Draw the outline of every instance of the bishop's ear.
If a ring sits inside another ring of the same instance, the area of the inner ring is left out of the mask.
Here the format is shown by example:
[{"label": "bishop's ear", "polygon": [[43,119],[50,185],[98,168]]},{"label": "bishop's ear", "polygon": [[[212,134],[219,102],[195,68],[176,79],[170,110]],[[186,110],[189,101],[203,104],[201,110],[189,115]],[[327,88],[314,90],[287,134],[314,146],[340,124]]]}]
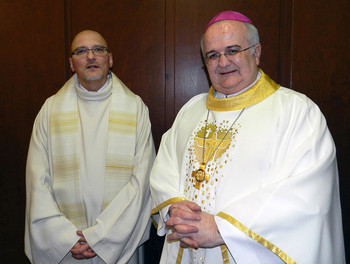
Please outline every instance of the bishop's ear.
[{"label": "bishop's ear", "polygon": [[256,62],[256,65],[259,65],[260,61],[261,51],[261,45],[260,43],[258,44],[254,47],[254,54]]}]

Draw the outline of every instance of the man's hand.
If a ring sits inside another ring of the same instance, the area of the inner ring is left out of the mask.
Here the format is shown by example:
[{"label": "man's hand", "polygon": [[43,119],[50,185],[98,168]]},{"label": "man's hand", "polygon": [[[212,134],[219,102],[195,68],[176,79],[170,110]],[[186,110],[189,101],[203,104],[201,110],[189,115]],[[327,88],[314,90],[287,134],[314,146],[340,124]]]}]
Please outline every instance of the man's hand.
[{"label": "man's hand", "polygon": [[72,256],[76,259],[88,259],[93,257],[96,256],[96,253],[91,249],[84,236],[82,232],[78,230],[76,233],[80,236],[80,238],[76,244],[75,244],[71,250]]},{"label": "man's hand", "polygon": [[199,213],[202,209],[197,204],[189,201],[180,201],[182,202],[177,202],[173,204],[169,207],[169,213],[170,217],[165,224],[167,228],[172,230],[174,234],[178,234],[176,235],[180,236],[170,240],[168,235],[168,241],[180,239],[180,245],[183,247],[187,247],[192,246],[190,247],[198,248],[197,243],[190,238],[190,235],[198,231],[198,229],[194,226],[189,225],[188,223],[194,221],[199,221],[200,219]]},{"label": "man's hand", "polygon": [[196,204],[188,201],[181,202],[175,203],[169,208],[170,217],[166,223],[167,228],[169,228],[174,232],[167,237],[168,241],[180,240],[180,244],[182,247],[205,248],[210,248],[225,244],[219,232],[213,215],[200,211],[200,207]]}]

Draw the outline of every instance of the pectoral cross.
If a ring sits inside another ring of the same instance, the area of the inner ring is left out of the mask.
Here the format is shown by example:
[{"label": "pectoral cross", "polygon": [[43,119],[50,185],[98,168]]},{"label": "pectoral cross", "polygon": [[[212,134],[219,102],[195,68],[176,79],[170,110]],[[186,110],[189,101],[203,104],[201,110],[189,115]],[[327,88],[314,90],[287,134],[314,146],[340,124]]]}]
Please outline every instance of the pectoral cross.
[{"label": "pectoral cross", "polygon": [[208,138],[210,134],[211,130],[212,131],[210,127],[207,131],[206,136],[205,134],[205,138]]},{"label": "pectoral cross", "polygon": [[194,186],[195,188],[200,189],[200,184],[205,180],[207,183],[209,180],[209,175],[205,173],[205,169],[206,165],[205,163],[201,163],[200,168],[197,170],[192,172],[192,177],[194,177],[196,181],[195,185]]}]

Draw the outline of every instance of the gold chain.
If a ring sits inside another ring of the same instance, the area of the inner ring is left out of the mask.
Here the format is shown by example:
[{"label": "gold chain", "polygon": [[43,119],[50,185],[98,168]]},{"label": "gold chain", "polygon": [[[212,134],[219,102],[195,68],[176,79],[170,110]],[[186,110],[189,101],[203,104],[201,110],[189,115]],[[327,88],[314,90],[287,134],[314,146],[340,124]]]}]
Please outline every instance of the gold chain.
[{"label": "gold chain", "polygon": [[202,163],[200,164],[200,168],[195,171],[192,172],[192,176],[196,179],[196,183],[194,186],[195,188],[200,189],[200,183],[205,180],[207,183],[209,180],[209,175],[206,174],[206,164],[213,156],[227,135],[241,115],[245,109],[246,108],[244,108],[233,122],[230,127],[227,131],[224,136],[221,140],[208,159],[207,162],[204,162],[205,152],[205,144],[207,128],[209,114],[210,110],[208,108],[208,111],[206,119],[204,135],[203,142],[203,154]]}]

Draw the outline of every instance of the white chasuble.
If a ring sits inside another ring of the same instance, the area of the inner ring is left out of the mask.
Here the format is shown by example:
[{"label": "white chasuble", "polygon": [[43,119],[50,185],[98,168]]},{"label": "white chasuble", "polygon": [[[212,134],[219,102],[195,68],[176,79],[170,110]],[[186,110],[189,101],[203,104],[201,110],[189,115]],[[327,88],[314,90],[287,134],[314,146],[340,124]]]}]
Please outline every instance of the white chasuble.
[{"label": "white chasuble", "polygon": [[[110,81],[102,91],[97,93],[85,92],[79,87],[76,76],[72,77],[58,93],[47,99],[35,121],[28,154],[26,178],[27,194],[25,244],[25,252],[32,263],[101,263],[114,264],[137,263],[137,253],[139,246],[149,238],[151,202],[149,187],[149,175],[155,155],[148,110],[140,98],[127,88],[112,72]],[[72,257],[70,250],[80,238],[75,232],[80,229],[97,256],[86,260],[77,260]]]},{"label": "white chasuble", "polygon": [[[151,190],[153,201],[152,213],[158,224],[158,235],[165,235],[171,233],[165,226],[169,206],[174,202],[186,200],[192,201],[201,206],[202,210],[215,216],[215,221],[226,245],[208,249],[184,249],[179,247],[179,242],[165,242],[160,263],[179,263],[183,264],[198,263],[242,263],[246,264],[311,263],[345,263],[339,195],[338,178],[334,143],[326,125],[325,119],[317,106],[305,96],[289,89],[280,87],[261,71],[262,76],[255,85],[236,97],[221,99],[214,98],[212,87],[208,93],[196,96],[183,106],[176,118],[172,127],[163,136],[156,160],[151,173]],[[203,163],[207,164],[202,178],[195,173]],[[208,108],[210,112],[206,123]],[[235,120],[244,108],[240,117]]]}]

